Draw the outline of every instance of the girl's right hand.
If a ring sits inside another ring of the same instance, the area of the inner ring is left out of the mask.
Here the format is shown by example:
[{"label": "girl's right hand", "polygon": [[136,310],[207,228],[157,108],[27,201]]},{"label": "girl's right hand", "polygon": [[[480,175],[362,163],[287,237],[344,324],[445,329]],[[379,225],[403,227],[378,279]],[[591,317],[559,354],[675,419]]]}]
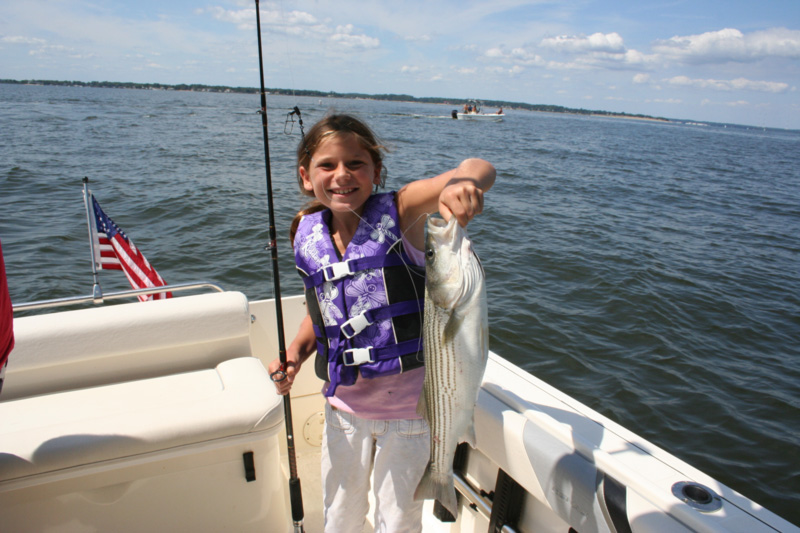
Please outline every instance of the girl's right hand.
[{"label": "girl's right hand", "polygon": [[[289,394],[291,388],[294,380],[303,362],[314,352],[315,346],[315,335],[310,315],[306,315],[301,324],[297,335],[293,341],[288,347],[286,356],[287,362],[284,368],[281,365],[280,359],[275,359],[269,364],[268,369],[270,376],[274,375],[273,380],[278,394],[283,395]],[[285,373],[285,378],[279,381],[274,380],[280,376],[274,374],[275,372],[281,370]]]},{"label": "girl's right hand", "polygon": [[[268,367],[268,371],[271,377],[273,377],[273,382],[279,395],[285,395],[289,394],[291,388],[300,366],[298,362],[291,360],[287,356],[287,363],[283,368],[279,359],[276,359],[271,362]],[[276,378],[280,378],[280,370],[284,370],[285,376],[282,380],[276,381]]]}]

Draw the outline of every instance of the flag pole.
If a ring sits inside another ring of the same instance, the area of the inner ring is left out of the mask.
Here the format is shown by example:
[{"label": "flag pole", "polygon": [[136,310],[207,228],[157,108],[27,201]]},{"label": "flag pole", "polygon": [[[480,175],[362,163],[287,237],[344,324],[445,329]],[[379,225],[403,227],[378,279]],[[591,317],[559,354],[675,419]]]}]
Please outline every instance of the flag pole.
[{"label": "flag pole", "polygon": [[[267,192],[270,242],[268,247],[271,252],[276,313],[279,354],[282,373],[285,372],[287,361],[279,277],[277,243],[273,202],[268,135],[268,125],[263,63],[259,0],[255,0],[257,25],[260,84],[261,112],[266,169],[266,182]],[[303,522],[304,516],[301,487],[297,471],[290,395],[286,393],[283,397],[284,413],[287,439],[287,449],[290,475],[289,482],[290,497],[292,516],[295,533],[303,533],[304,529]]]},{"label": "flag pole", "polygon": [[96,251],[94,246],[96,230],[93,232],[92,213],[93,209],[91,205],[91,194],[88,189],[89,177],[83,177],[83,195],[86,211],[90,248],[92,260],[93,288],[92,294],[93,296],[93,303],[98,304],[103,303],[103,296],[101,287],[98,279],[97,262],[96,257],[100,250]]}]

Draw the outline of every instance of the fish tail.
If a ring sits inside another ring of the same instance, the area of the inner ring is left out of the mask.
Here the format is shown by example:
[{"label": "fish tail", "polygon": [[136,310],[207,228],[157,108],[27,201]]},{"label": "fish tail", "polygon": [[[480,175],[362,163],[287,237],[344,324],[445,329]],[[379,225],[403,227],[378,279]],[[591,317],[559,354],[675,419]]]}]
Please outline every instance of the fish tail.
[{"label": "fish tail", "polygon": [[454,517],[458,517],[457,508],[457,502],[453,475],[439,472],[432,472],[430,463],[424,473],[419,483],[414,495],[414,500],[431,499],[438,500]]}]

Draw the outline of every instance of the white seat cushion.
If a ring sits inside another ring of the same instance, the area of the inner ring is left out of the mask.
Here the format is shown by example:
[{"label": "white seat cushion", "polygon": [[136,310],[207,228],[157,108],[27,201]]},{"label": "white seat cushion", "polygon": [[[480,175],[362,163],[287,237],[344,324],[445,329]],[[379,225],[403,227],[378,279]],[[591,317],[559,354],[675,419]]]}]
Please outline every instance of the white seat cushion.
[{"label": "white seat cushion", "polygon": [[91,387],[213,367],[225,360],[251,355],[249,303],[241,292],[223,292],[62,312],[14,319],[16,345],[10,356],[6,380],[0,402],[47,393]]},{"label": "white seat cushion", "polygon": [[266,370],[258,358],[245,357],[224,361],[215,368],[41,396],[0,403],[0,482],[113,459],[132,456],[204,441],[276,428],[283,421],[282,398],[277,395]]}]

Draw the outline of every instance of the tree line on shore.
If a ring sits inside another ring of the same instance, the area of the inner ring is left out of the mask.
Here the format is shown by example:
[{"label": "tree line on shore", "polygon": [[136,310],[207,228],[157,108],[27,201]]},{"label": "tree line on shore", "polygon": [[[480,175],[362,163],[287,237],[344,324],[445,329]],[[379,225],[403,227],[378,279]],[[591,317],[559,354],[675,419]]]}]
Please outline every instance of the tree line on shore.
[{"label": "tree line on shore", "polygon": [[[91,82],[47,80],[20,80],[0,79],[0,83],[11,84],[67,86],[100,88],[189,91],[204,92],[235,93],[258,93],[261,89],[250,87],[237,87],[196,84],[183,84],[171,85],[155,83],[145,83],[98,81]],[[462,106],[470,101],[465,99],[434,97],[416,97],[404,94],[382,94],[340,93],[331,91],[297,90],[270,88],[266,90],[268,94],[302,96],[320,98],[326,97],[411,102]],[[519,109],[543,112],[609,116],[669,121],[667,119],[638,114],[570,108],[556,105],[533,104],[495,100],[482,100],[483,106],[510,109]]]}]

